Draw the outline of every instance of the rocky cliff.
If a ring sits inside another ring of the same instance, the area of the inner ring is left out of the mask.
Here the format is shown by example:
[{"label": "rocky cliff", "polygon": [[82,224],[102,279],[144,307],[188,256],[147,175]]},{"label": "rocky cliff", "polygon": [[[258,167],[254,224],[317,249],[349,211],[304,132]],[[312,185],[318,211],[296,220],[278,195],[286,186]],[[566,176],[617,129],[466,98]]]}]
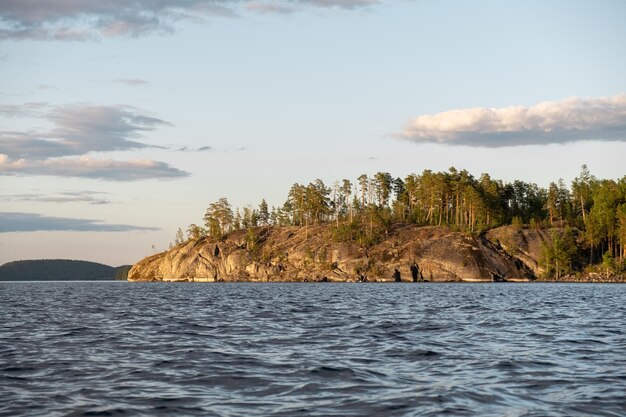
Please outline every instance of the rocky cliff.
[{"label": "rocky cliff", "polygon": [[477,237],[439,227],[421,227],[406,224],[393,226],[381,242],[367,247],[354,242],[334,243],[332,237],[333,225],[307,227],[263,227],[232,232],[221,239],[202,238],[188,241],[168,251],[146,258],[133,266],[128,275],[129,281],[409,281],[417,280],[438,281],[497,281],[504,280],[523,281],[535,279],[534,271],[525,263],[507,253],[502,244],[495,243],[484,236]]},{"label": "rocky cliff", "polygon": [[486,232],[485,237],[493,243],[502,248],[508,253],[523,262],[526,266],[532,270],[535,276],[540,276],[545,272],[540,263],[544,245],[548,246],[552,244],[552,231],[562,231],[562,228],[550,229],[539,229],[521,228],[509,225],[493,229]]}]

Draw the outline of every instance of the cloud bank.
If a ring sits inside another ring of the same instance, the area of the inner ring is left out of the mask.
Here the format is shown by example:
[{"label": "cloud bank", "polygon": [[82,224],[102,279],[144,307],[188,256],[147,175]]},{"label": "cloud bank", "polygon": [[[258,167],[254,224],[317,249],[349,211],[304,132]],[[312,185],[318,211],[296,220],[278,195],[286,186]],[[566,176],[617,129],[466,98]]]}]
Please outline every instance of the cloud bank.
[{"label": "cloud bank", "polygon": [[43,111],[48,107],[48,103],[36,102],[29,102],[16,105],[18,104],[0,104],[0,115],[8,117],[40,117]]},{"label": "cloud bank", "polygon": [[[55,127],[49,131],[22,132],[0,131],[0,152],[14,158],[41,158],[80,155],[90,152],[118,151],[144,148],[150,146],[136,141],[142,137],[141,133],[151,131],[160,126],[170,125],[163,120],[142,114],[138,109],[128,106],[71,105],[52,107],[38,116],[53,123]],[[0,113],[15,116],[37,116],[34,111],[41,111],[43,105],[39,104],[36,108],[31,102],[31,106],[26,106],[18,113],[20,106],[2,106]]]},{"label": "cloud bank", "polygon": [[587,140],[606,141],[626,141],[626,94],[620,94],[615,96],[585,99],[575,97],[556,102],[543,102],[530,107],[519,106],[499,108],[476,108],[453,110],[431,115],[421,115],[410,120],[404,131],[393,136],[419,143],[438,143],[456,145],[496,147],[563,143]]},{"label": "cloud bank", "polygon": [[211,17],[219,16],[236,17],[246,10],[263,13],[290,13],[310,7],[352,9],[367,7],[378,2],[374,0],[283,0],[267,1],[245,0],[112,0],[103,1],[81,0],[45,1],[37,0],[2,0],[0,4],[0,39],[73,40],[87,40],[105,37],[137,37],[142,35],[172,33],[176,23],[181,21],[202,22]]},{"label": "cloud bank", "polygon": [[13,212],[0,212],[0,233],[15,232],[54,231],[85,231],[108,232],[149,231],[159,230],[159,228],[138,226],[119,224],[108,224],[104,223],[100,220],[68,218],[45,216],[33,213]]},{"label": "cloud bank", "polygon": [[75,191],[61,192],[57,194],[48,195],[40,193],[31,193],[8,195],[0,196],[0,201],[9,202],[26,202],[61,203],[76,203],[74,202],[86,203],[90,205],[106,205],[111,203],[106,197],[108,193],[84,190],[86,191]]},{"label": "cloud bank", "polygon": [[93,152],[130,151],[153,146],[138,141],[145,133],[170,124],[165,121],[145,114],[134,107],[121,105],[114,106],[90,105],[53,106],[42,103],[28,103],[24,106],[14,105],[0,105],[0,114],[9,117],[34,117],[43,119],[53,124],[52,129],[32,131],[0,131],[0,175],[44,175],[87,178],[117,181],[131,181],[155,178],[178,178],[188,176],[187,172],[172,167],[164,162],[142,159],[127,161],[118,161],[110,159],[97,159],[86,155]]},{"label": "cloud bank", "polygon": [[44,160],[29,160],[25,159],[13,160],[6,155],[0,154],[0,174],[11,175],[19,174],[26,175],[41,175],[98,179],[112,181],[133,181],[149,179],[171,179],[189,176],[187,172],[174,168],[163,162],[151,160],[143,160],[119,161],[111,159],[96,159],[86,156],[82,156],[78,158],[52,158]]}]

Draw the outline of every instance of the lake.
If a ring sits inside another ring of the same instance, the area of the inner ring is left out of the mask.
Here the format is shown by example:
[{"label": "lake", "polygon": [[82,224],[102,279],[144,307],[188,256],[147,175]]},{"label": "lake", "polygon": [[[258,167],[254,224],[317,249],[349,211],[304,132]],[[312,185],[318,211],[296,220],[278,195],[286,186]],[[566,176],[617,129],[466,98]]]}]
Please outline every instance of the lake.
[{"label": "lake", "polygon": [[0,415],[42,416],[135,415],[220,416],[440,416],[626,416],[626,285],[596,284],[428,284],[232,283],[0,282]]}]

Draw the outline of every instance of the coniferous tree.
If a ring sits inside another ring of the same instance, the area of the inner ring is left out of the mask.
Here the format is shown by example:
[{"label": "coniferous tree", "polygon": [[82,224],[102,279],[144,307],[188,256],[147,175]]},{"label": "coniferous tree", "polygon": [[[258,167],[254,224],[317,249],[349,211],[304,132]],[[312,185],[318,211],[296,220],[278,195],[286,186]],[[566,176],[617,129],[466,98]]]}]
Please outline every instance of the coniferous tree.
[{"label": "coniferous tree", "polygon": [[294,183],[291,188],[288,195],[288,201],[293,216],[292,220],[292,224],[301,226],[304,225],[305,216],[306,202],[307,195],[305,187],[297,183]]},{"label": "coniferous tree", "polygon": [[592,176],[586,164],[581,166],[581,173],[572,183],[572,190],[573,198],[577,207],[577,211],[581,214],[583,224],[586,220],[586,216],[592,203],[593,199],[592,193],[596,180],[594,176]]},{"label": "coniferous tree", "polygon": [[176,232],[175,243],[175,245],[178,245],[184,243],[185,241],[183,234],[183,232],[181,228],[178,228]]},{"label": "coniferous tree", "polygon": [[369,192],[369,179],[367,175],[366,174],[362,174],[362,175],[358,177],[358,183],[360,188],[361,198],[360,206],[363,210],[366,206],[367,200],[367,196]]},{"label": "coniferous tree", "polygon": [[343,196],[342,205],[342,209],[349,211],[349,220],[351,224],[353,220],[353,208],[350,203],[350,197],[352,193],[352,185],[351,181],[347,179],[342,179],[341,191]]},{"label": "coniferous tree", "polygon": [[204,236],[205,235],[205,231],[199,226],[195,224],[190,224],[187,229],[187,235],[188,239],[197,239]]},{"label": "coniferous tree", "polygon": [[[470,232],[476,232],[511,223],[520,229],[528,226],[539,228],[548,223],[560,234],[555,236],[554,245],[546,249],[546,262],[553,262],[546,268],[558,275],[570,273],[572,268],[582,268],[584,263],[596,264],[610,256],[617,268],[622,268],[626,257],[626,177],[619,180],[597,180],[584,165],[580,175],[572,182],[571,191],[561,178],[544,189],[535,184],[517,180],[511,183],[494,180],[484,172],[478,179],[467,171],[450,167],[447,172],[434,172],[426,169],[420,174],[409,174],[404,179],[392,177],[388,172],[377,172],[371,179],[366,173],[359,176],[356,185],[346,179],[334,183],[332,188],[327,187],[320,178],[306,185],[293,184],[283,205],[269,210],[264,198],[256,210],[249,206],[237,210],[235,216],[227,199],[222,198],[210,205],[205,214],[205,229],[193,224],[187,229],[188,239],[194,239],[207,234],[218,238],[233,230],[271,224],[278,226],[305,226],[308,238],[308,226],[332,221],[336,223],[336,236],[341,241],[345,239],[356,240],[362,244],[373,243],[389,230],[392,223],[409,221],[421,225],[446,226]],[[586,263],[576,254],[573,261],[565,261],[572,240],[570,232],[563,233],[563,227],[569,225],[579,229],[578,245],[590,251]],[[175,244],[183,243],[182,230],[178,229]]]},{"label": "coniferous tree", "polygon": [[546,276],[558,279],[573,272],[577,256],[576,236],[574,232],[570,227],[562,231],[556,230],[552,230],[552,242],[548,245],[544,244],[543,255],[541,262],[546,270]]},{"label": "coniferous tree", "polygon": [[550,226],[553,225],[557,214],[559,201],[558,200],[558,188],[555,182],[551,182],[548,189],[547,196],[546,205],[546,209],[549,214],[549,218]]},{"label": "coniferous tree", "polygon": [[258,217],[258,221],[260,225],[267,225],[269,222],[269,217],[268,205],[264,198],[259,205]]},{"label": "coniferous tree", "polygon": [[204,218],[207,229],[212,236],[217,237],[222,236],[226,233],[232,230],[234,219],[234,217],[231,206],[226,198],[221,198],[216,202],[210,204],[205,214]]},{"label": "coniferous tree", "polygon": [[380,207],[388,206],[393,186],[393,177],[389,173],[385,172],[379,172],[374,175],[373,184],[374,192],[376,196],[377,204]]},{"label": "coniferous tree", "polygon": [[234,218],[233,225],[234,230],[240,230],[242,227],[242,218],[241,213],[239,208],[237,207]]}]

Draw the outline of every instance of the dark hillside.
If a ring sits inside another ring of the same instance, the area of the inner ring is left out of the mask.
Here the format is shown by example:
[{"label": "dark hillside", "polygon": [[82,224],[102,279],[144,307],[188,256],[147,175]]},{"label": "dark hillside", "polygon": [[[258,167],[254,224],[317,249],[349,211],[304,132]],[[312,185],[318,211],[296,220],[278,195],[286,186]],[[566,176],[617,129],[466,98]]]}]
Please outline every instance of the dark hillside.
[{"label": "dark hillside", "polygon": [[27,260],[10,262],[0,266],[0,281],[63,281],[86,280],[114,280],[119,269],[110,266],[93,262],[73,260],[56,260]]}]

